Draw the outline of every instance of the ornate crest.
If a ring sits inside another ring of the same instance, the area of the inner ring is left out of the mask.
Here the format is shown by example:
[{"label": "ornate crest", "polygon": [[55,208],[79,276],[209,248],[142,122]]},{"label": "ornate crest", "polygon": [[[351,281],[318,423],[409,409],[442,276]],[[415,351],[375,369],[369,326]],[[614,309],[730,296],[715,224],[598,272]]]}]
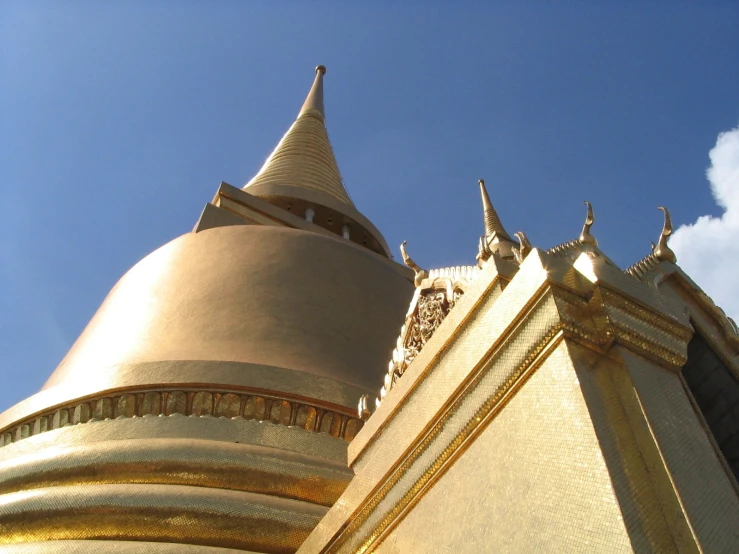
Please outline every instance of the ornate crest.
[{"label": "ornate crest", "polygon": [[428,272],[429,276],[420,282],[415,293],[392,355],[377,404],[382,400],[431,338],[448,314],[464,293],[469,283],[476,277],[480,270],[476,265],[439,269]]}]

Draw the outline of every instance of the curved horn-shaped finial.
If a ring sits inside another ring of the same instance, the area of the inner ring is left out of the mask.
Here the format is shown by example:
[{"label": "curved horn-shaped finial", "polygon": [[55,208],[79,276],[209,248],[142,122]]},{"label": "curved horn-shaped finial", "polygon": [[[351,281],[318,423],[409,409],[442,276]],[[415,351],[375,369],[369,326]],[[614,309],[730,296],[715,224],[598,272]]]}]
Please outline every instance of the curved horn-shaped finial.
[{"label": "curved horn-shaped finial", "polygon": [[664,222],[663,229],[656,246],[653,250],[653,253],[658,260],[663,261],[669,261],[673,263],[677,261],[676,255],[673,250],[668,247],[668,237],[673,233],[673,228],[669,212],[666,207],[661,206],[657,208],[664,212]]},{"label": "curved horn-shaped finial", "polygon": [[587,213],[585,222],[583,228],[579,237],[579,240],[582,244],[594,246],[597,246],[597,241],[593,235],[592,237],[590,230],[595,220],[592,205],[586,201],[584,202],[587,207]]},{"label": "curved horn-shaped finial", "polygon": [[530,252],[533,249],[528,239],[523,231],[520,231],[513,234],[519,241],[519,247],[513,249],[513,253],[516,260],[520,265],[525,258]]},{"label": "curved horn-shaped finial", "polygon": [[406,247],[407,241],[403,241],[400,246],[400,250],[403,261],[406,266],[412,269],[415,272],[414,285],[419,286],[422,280],[428,276],[428,272],[422,268],[407,254]]}]

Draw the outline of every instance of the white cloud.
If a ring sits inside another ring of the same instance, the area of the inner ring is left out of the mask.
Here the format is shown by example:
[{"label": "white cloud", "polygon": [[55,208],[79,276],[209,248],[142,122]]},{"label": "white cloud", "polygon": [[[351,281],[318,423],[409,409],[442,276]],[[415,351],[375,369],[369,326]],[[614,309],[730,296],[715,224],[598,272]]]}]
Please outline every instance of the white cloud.
[{"label": "white cloud", "polygon": [[713,195],[718,205],[726,211],[719,217],[701,216],[693,224],[683,225],[675,231],[670,241],[670,246],[676,253],[680,267],[731,317],[739,322],[739,127],[719,134],[715,146],[709,153],[711,164],[707,171],[707,175]]}]

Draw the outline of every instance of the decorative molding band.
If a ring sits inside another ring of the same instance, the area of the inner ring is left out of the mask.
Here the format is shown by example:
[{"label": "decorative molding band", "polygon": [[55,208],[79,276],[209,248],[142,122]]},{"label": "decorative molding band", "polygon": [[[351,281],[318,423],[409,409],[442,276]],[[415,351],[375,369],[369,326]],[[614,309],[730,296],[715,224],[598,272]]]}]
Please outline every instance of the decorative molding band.
[{"label": "decorative molding band", "polygon": [[63,427],[108,419],[118,419],[139,417],[168,416],[175,414],[196,417],[242,418],[251,420],[268,421],[279,425],[294,426],[313,432],[322,432],[349,442],[363,426],[364,422],[346,413],[328,410],[322,407],[275,396],[218,390],[148,390],[140,392],[128,392],[91,398],[81,401],[76,401],[24,420],[5,430],[0,436],[0,448],[4,446],[41,433]]},{"label": "decorative molding band", "polygon": [[687,361],[687,345],[693,334],[693,329],[644,307],[607,288],[599,287],[600,297],[613,337],[624,346],[631,347],[638,353],[648,355],[664,364],[665,362],[678,372]]},{"label": "decorative molding band", "polygon": [[693,334],[693,329],[646,308],[615,291],[603,286],[597,286],[587,300],[563,287],[553,285],[551,289],[558,305],[560,316],[565,324],[565,331],[568,336],[580,342],[585,346],[596,349],[605,353],[615,341],[638,354],[649,357],[661,365],[666,365],[677,371],[687,362],[687,345]]},{"label": "decorative molding band", "polygon": [[[326,507],[300,501],[246,492],[202,487],[142,484],[106,484],[102,485],[71,485],[3,494],[3,509],[0,513],[0,551],[7,552],[7,545],[39,541],[94,539],[110,541],[153,541],[176,544],[181,552],[189,552],[188,544],[227,548],[242,552],[295,552],[326,512]],[[107,545],[98,549],[83,548],[83,552],[115,552]],[[148,552],[141,547],[137,552]]]},{"label": "decorative molding band", "polygon": [[[296,452],[246,443],[204,439],[194,448],[192,438],[148,438],[144,436],[135,440],[97,440],[93,442],[72,444],[62,441],[54,445],[39,456],[34,448],[19,456],[0,459],[0,492],[4,495],[16,492],[67,486],[117,484],[181,485],[224,490],[234,490],[302,501],[331,508],[353,477],[351,470],[339,463]],[[186,420],[185,416],[173,416]]]}]

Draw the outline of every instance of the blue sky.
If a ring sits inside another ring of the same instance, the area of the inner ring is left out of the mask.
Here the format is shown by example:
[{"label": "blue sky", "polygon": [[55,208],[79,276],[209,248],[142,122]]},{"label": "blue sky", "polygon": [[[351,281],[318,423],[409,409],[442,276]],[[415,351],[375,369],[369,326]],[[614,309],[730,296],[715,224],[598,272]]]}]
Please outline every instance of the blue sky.
[{"label": "blue sky", "polygon": [[[681,230],[681,252],[712,252],[711,234],[737,231],[724,209],[739,196],[733,141],[722,152],[725,197],[718,206],[705,175],[719,134],[739,125],[739,2],[464,2],[460,3],[320,2],[6,2],[0,7],[0,411],[39,390],[118,278],[143,256],[191,228],[221,181],[241,186],[250,179],[294,119],[311,84],[314,66],[325,63],[327,125],[347,188],[359,209],[380,228],[394,249],[404,239],[417,262],[429,268],[473,263],[483,224],[476,181],[483,176],[508,231],[525,230],[534,246],[547,247],[577,237],[584,218],[583,200],[593,202],[597,221],[592,230],[606,253],[624,268],[647,254],[662,225],[658,204],[670,207],[676,225],[693,224],[703,215],[708,231]],[[718,298],[734,298],[736,291],[725,281],[707,292]],[[727,275],[727,265],[717,265],[714,273]]]}]

